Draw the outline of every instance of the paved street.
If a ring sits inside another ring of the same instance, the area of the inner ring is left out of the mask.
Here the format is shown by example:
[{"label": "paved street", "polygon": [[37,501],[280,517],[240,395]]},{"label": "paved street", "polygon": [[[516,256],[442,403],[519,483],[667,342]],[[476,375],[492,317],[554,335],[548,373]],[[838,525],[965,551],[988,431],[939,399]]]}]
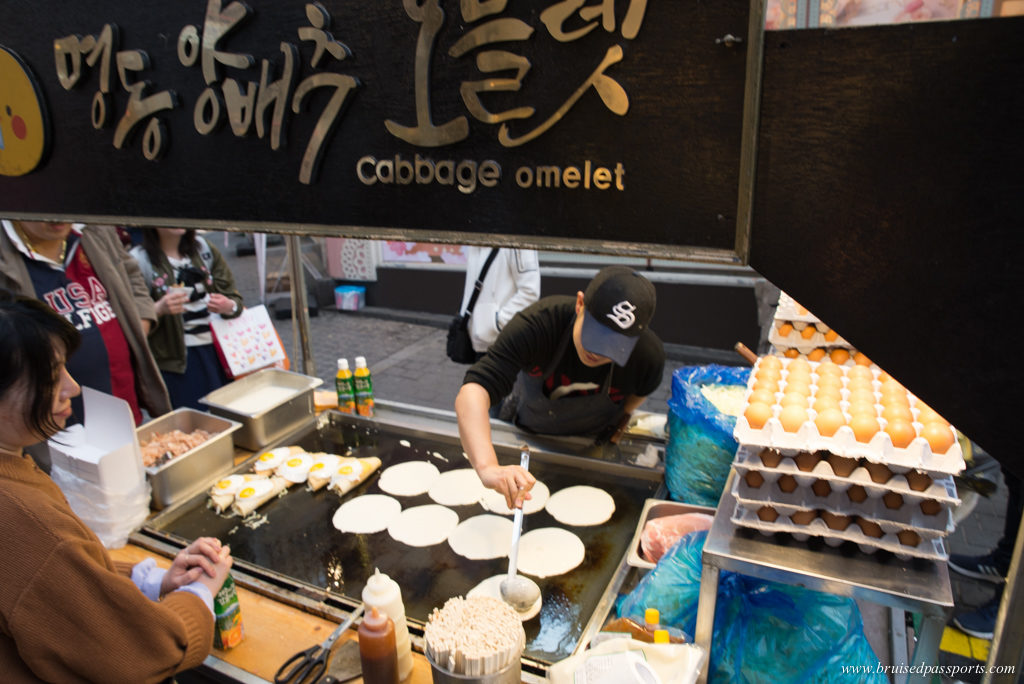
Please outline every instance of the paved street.
[{"label": "paved street", "polygon": [[[332,386],[338,357],[347,357],[352,364],[356,355],[365,356],[371,369],[378,398],[450,411],[466,367],[452,362],[445,355],[446,319],[433,315],[418,315],[414,312],[380,311],[365,313],[339,312],[331,308],[321,308],[319,315],[310,319],[311,346],[317,375],[323,379],[326,387]],[[950,553],[984,554],[990,550],[1003,530],[1006,491],[996,469],[991,476],[999,479],[999,489],[993,497],[979,499],[970,515],[960,523],[948,540]],[[210,236],[216,246],[222,249],[248,306],[259,303],[255,256],[235,256],[233,238],[225,249],[223,234]],[[994,585],[967,579],[951,573],[954,596],[958,611],[983,604],[993,595]],[[668,412],[672,370],[688,363],[685,359],[669,358],[661,387],[650,398],[644,408],[656,412]],[[301,357],[290,319],[274,321],[291,358],[294,370],[302,370]],[[869,630],[885,631],[888,627],[865,615]],[[269,251],[274,261],[281,261],[284,247],[272,247]],[[959,662],[944,652],[943,663]],[[872,642],[887,638],[881,634],[872,634]],[[985,460],[989,457],[981,452],[978,459]]]}]

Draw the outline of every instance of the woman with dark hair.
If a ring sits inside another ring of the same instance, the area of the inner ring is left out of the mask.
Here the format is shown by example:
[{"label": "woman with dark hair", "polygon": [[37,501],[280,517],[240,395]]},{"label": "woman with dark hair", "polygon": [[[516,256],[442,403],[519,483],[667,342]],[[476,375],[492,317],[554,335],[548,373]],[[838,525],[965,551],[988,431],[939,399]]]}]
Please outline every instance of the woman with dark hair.
[{"label": "woman with dark hair", "polygon": [[151,558],[133,566],[113,561],[99,540],[71,510],[58,486],[24,453],[24,448],[55,435],[71,415],[71,399],[81,390],[64,365],[81,340],[74,326],[40,302],[0,290],[0,424],[0,591],[0,671],[5,682],[69,681],[159,682],[201,663],[210,651],[213,635],[213,596],[223,583],[233,562],[228,549],[212,538],[199,538],[176,556],[168,570],[161,570]]},{"label": "woman with dark hair", "polygon": [[138,262],[155,304],[159,323],[149,336],[150,348],[160,370],[175,408],[188,407],[203,410],[199,399],[226,383],[228,379],[214,347],[210,327],[210,314],[218,314],[225,318],[234,318],[242,313],[242,298],[235,286],[231,271],[218,251],[192,229],[174,228],[142,228],[142,243],[132,249],[131,254]]}]

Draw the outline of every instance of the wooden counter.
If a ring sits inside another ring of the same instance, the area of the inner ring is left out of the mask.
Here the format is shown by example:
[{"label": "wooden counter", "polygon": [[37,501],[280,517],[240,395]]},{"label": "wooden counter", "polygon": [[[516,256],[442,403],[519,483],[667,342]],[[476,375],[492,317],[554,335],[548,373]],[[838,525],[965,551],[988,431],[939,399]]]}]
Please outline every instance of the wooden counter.
[{"label": "wooden counter", "polygon": [[[338,625],[334,623],[239,586],[237,588],[245,633],[245,637],[241,644],[228,651],[216,650],[210,651],[213,657],[271,683],[279,667],[294,654],[326,639]],[[137,546],[130,544],[120,549],[111,550],[110,554],[114,559],[136,563],[148,557],[154,558],[159,566],[165,568],[170,565],[170,559]],[[423,655],[413,651],[413,670],[404,684],[431,684],[432,677],[429,663]],[[357,639],[357,631],[353,628],[346,631],[335,645],[335,649],[344,641]],[[362,682],[362,678],[355,678],[351,682]]]}]

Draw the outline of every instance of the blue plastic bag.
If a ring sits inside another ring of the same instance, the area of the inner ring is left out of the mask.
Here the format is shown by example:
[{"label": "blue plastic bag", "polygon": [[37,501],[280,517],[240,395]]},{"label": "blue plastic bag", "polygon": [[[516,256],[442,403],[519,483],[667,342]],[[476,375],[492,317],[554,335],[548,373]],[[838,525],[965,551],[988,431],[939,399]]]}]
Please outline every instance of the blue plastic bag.
[{"label": "blue plastic bag", "polygon": [[[864,635],[859,609],[852,599],[753,578],[723,570],[720,574],[708,681],[750,684],[868,682],[882,684],[889,681],[877,670],[878,660]],[[701,570],[701,556],[707,531],[685,535],[617,606],[619,616],[642,616],[647,607],[659,608],[661,622],[693,634],[695,630]],[[865,666],[873,672],[853,675],[843,673],[843,666]]]},{"label": "blue plastic bag", "polygon": [[712,365],[688,366],[673,371],[671,396],[669,400],[668,432],[669,436],[666,448],[666,483],[671,496],[674,500],[697,505],[716,506],[721,494],[738,445],[733,436],[736,418],[719,412],[701,393],[700,386],[712,384],[745,386],[751,370],[747,367]]}]

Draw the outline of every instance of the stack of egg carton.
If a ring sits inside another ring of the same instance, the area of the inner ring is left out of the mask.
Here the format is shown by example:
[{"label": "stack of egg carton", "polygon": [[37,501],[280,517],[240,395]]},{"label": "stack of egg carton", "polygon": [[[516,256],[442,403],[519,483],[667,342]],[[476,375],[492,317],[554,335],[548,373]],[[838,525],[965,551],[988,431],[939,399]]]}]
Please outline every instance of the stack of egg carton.
[{"label": "stack of egg carton", "polygon": [[[769,332],[769,341],[779,354],[788,358],[805,358],[810,361],[821,361],[827,358],[838,364],[846,363],[851,358],[861,361],[862,354],[857,353],[846,340],[783,291],[780,295],[772,326]],[[864,356],[862,363],[870,364]]]},{"label": "stack of egg carton", "polygon": [[[952,510],[959,502],[952,476],[964,468],[963,454],[952,427],[927,406],[879,370],[853,364],[812,363],[802,359],[785,360],[770,356],[760,358],[749,380],[745,413],[738,418],[734,434],[740,444],[734,464],[737,473],[731,490],[738,503],[732,515],[733,523],[766,533],[787,532],[797,538],[820,537],[831,547],[852,541],[868,554],[883,548],[899,556],[943,560],[948,557],[942,540],[954,529]],[[836,381],[825,377],[838,378],[840,426],[825,418],[837,416],[829,405],[835,395]],[[808,408],[801,415],[799,394],[806,392]],[[853,415],[873,417],[878,431],[863,428],[871,421]],[[909,407],[912,422],[899,417]],[[772,402],[765,413],[764,405],[770,395]],[[867,404],[866,395],[874,397],[874,405]],[[899,447],[885,429],[891,428]],[[903,432],[894,424],[903,422]]]}]

